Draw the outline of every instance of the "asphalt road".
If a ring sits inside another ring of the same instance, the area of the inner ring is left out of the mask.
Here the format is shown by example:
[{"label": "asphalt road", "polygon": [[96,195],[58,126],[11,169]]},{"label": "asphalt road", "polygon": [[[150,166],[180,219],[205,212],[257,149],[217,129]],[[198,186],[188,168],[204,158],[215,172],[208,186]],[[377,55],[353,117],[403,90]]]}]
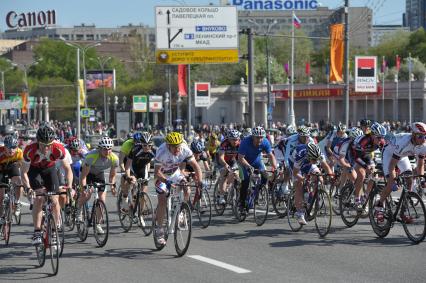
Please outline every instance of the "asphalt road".
[{"label": "asphalt road", "polygon": [[155,251],[152,235],[145,237],[140,229],[134,226],[129,233],[124,233],[118,220],[114,198],[110,195],[107,199],[111,226],[109,240],[104,248],[97,248],[91,230],[85,243],[79,242],[75,231],[67,232],[64,252],[60,260],[59,274],[50,278],[51,268],[48,261],[43,268],[38,268],[35,252],[29,241],[33,230],[28,209],[25,206],[21,226],[13,226],[11,241],[8,247],[4,247],[4,242],[0,242],[0,282],[19,282],[23,281],[38,282],[121,282],[323,282],[424,282],[426,275],[426,242],[414,246],[406,237],[401,224],[397,223],[386,239],[376,238],[367,219],[362,219],[354,228],[346,228],[339,217],[333,217],[332,232],[324,239],[319,238],[312,222],[296,233],[290,231],[286,218],[280,219],[272,215],[262,227],[257,227],[251,214],[244,223],[237,223],[228,209],[222,217],[213,217],[211,226],[201,230],[194,216],[193,236],[188,252],[184,257],[177,259],[172,241],[161,251]]}]

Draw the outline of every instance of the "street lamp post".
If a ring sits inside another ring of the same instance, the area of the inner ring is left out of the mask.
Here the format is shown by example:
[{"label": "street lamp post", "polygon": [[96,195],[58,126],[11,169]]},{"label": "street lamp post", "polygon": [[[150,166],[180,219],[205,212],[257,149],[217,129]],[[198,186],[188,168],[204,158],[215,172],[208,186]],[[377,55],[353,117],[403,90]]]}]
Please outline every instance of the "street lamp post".
[{"label": "street lamp post", "polygon": [[[105,123],[108,123],[107,104],[106,96],[106,92],[104,80],[104,68],[107,62],[112,59],[112,57],[108,57],[104,58],[100,57],[96,57],[96,59],[98,63],[101,68],[102,76],[103,95],[104,103],[104,119]],[[95,59],[91,58],[89,59],[93,60]]]},{"label": "street lamp post", "polygon": [[[6,95],[5,85],[4,74],[9,71],[13,69],[14,66],[16,66],[16,64],[12,63],[10,60],[6,59],[5,60],[12,64],[12,67],[9,67],[5,69],[0,70],[1,76],[2,88],[2,93],[4,100]],[[2,110],[1,109],[0,120],[0,124],[3,125],[3,119],[6,112]]]}]

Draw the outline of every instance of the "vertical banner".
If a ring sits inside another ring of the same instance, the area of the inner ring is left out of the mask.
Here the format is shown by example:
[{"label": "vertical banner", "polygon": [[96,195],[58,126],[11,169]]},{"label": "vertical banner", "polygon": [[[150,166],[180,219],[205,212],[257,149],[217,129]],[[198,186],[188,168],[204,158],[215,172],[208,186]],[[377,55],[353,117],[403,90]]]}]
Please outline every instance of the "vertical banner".
[{"label": "vertical banner", "polygon": [[333,81],[339,82],[343,81],[343,74],[344,52],[344,24],[336,24],[330,26],[330,32],[331,36],[330,41],[330,82],[335,82]]},{"label": "vertical banner", "polygon": [[209,107],[210,105],[210,83],[195,83],[195,107]]},{"label": "vertical banner", "polygon": [[85,80],[81,79],[79,81],[79,93],[80,91],[79,100],[80,106],[85,106],[85,99],[86,97],[84,89],[84,81]]},{"label": "vertical banner", "polygon": [[22,106],[22,114],[26,114],[29,108],[28,101],[28,93],[24,92],[23,92],[19,95],[21,96]]},{"label": "vertical banner", "polygon": [[178,95],[181,97],[186,97],[188,92],[187,91],[187,82],[186,84],[187,78],[187,65],[178,65]]},{"label": "vertical banner", "polygon": [[377,92],[377,56],[355,56],[355,92]]}]

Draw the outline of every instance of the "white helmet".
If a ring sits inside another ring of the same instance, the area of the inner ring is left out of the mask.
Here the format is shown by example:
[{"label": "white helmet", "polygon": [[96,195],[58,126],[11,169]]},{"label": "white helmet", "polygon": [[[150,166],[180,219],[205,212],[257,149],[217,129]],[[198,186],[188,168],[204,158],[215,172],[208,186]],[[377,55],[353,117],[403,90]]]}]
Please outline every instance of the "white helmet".
[{"label": "white helmet", "polygon": [[112,149],[113,146],[113,142],[111,138],[107,137],[102,137],[99,141],[99,147],[105,149]]},{"label": "white helmet", "polygon": [[411,126],[412,133],[417,134],[422,134],[426,135],[426,124],[425,124],[421,122],[413,122]]},{"label": "white helmet", "polygon": [[357,127],[354,127],[350,129],[348,135],[350,138],[354,139],[358,137],[363,135],[364,134],[362,130],[361,129]]}]

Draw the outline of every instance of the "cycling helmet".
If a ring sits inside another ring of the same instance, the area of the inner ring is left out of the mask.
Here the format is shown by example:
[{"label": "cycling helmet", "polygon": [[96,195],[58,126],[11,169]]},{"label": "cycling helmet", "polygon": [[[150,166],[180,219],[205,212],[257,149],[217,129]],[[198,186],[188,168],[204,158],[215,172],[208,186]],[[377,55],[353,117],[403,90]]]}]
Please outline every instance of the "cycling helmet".
[{"label": "cycling helmet", "polygon": [[232,129],[233,130],[229,130],[227,134],[227,138],[230,139],[239,139],[241,134],[240,133],[238,130]]},{"label": "cycling helmet", "polygon": [[18,139],[17,139],[12,135],[7,135],[4,139],[4,146],[9,149],[12,149],[18,147]]},{"label": "cycling helmet", "polygon": [[364,127],[368,127],[372,126],[372,121],[368,119],[362,119],[360,122],[360,126]]},{"label": "cycling helmet", "polygon": [[339,125],[337,127],[337,131],[341,131],[342,132],[346,131],[346,125],[341,123],[339,123]]},{"label": "cycling helmet", "polygon": [[289,125],[286,129],[285,131],[287,136],[297,133],[297,132],[294,126],[290,125]]},{"label": "cycling helmet", "polygon": [[361,129],[357,127],[354,127],[350,129],[348,135],[350,138],[354,139],[358,137],[363,135],[364,134],[362,130]]},{"label": "cycling helmet", "polygon": [[421,122],[415,122],[411,124],[411,129],[412,133],[417,134],[421,134],[426,135],[426,124]]},{"label": "cycling helmet", "polygon": [[13,125],[6,125],[4,129],[4,133],[2,134],[7,135],[13,134],[15,133],[15,129]]},{"label": "cycling helmet", "polygon": [[299,136],[304,136],[309,137],[310,135],[310,129],[308,127],[304,126],[300,126],[297,132],[298,132]]},{"label": "cycling helmet", "polygon": [[243,137],[247,137],[252,135],[252,130],[251,128],[248,128],[244,129],[242,136],[243,134]]},{"label": "cycling helmet", "polygon": [[37,136],[37,141],[45,144],[49,144],[53,142],[56,136],[56,135],[53,129],[49,126],[46,125],[41,127],[37,130],[36,138]]},{"label": "cycling helmet", "polygon": [[131,132],[129,132],[126,137],[128,138],[126,139],[130,139],[134,137],[132,136],[135,135]]},{"label": "cycling helmet", "polygon": [[143,132],[141,135],[141,143],[144,144],[150,144],[152,140],[152,135],[148,132]]},{"label": "cycling helmet", "polygon": [[69,148],[73,150],[77,150],[80,149],[80,141],[77,139],[76,138],[72,139],[69,143]]},{"label": "cycling helmet", "polygon": [[137,144],[141,143],[142,135],[142,133],[140,132],[135,132],[132,137],[134,141],[135,144]]},{"label": "cycling helmet", "polygon": [[99,141],[99,147],[103,149],[112,149],[113,145],[113,142],[111,138],[107,137],[102,137]]},{"label": "cycling helmet", "polygon": [[172,145],[181,145],[179,144],[183,143],[183,138],[182,134],[181,134],[177,132],[171,132],[166,136],[165,140],[167,144]]},{"label": "cycling helmet", "polygon": [[376,136],[379,137],[385,137],[387,132],[385,127],[377,122],[376,122],[372,124],[371,129],[371,134]]},{"label": "cycling helmet", "polygon": [[200,153],[204,151],[204,144],[203,146],[202,142],[198,141],[193,141],[190,146],[190,147],[194,154],[195,153]]},{"label": "cycling helmet", "polygon": [[252,131],[252,136],[257,137],[265,137],[266,135],[266,133],[262,126],[259,126],[255,127]]},{"label": "cycling helmet", "polygon": [[317,160],[321,158],[321,151],[319,147],[315,144],[314,143],[311,143],[307,144],[307,158],[310,160]]}]

